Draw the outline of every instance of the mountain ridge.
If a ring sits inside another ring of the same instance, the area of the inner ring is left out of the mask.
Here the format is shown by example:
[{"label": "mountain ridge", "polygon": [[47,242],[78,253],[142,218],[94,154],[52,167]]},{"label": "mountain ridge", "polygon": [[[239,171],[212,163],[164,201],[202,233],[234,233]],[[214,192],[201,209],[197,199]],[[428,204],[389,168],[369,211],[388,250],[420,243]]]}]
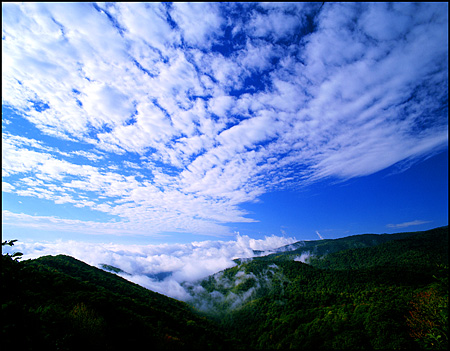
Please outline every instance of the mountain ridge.
[{"label": "mountain ridge", "polygon": [[[222,271],[201,281],[202,290],[192,286],[193,304],[235,332],[237,336],[252,340],[249,347],[257,349],[295,348],[312,349],[344,349],[405,348],[410,349],[419,347],[440,348],[448,344],[448,310],[448,226],[425,231],[401,233],[395,236],[376,237],[385,242],[372,246],[354,248],[355,240],[362,239],[366,246],[367,240],[375,237],[362,235],[326,241],[315,241],[320,245],[316,253],[327,253],[312,258],[309,264],[294,260],[299,253],[312,249],[313,245],[290,251],[285,251],[238,262],[237,266]],[[433,297],[436,310],[445,315],[428,316],[436,330],[428,332],[429,338],[424,337],[418,341],[410,337],[410,331],[416,327],[408,316],[412,314],[411,304],[421,301],[421,308],[425,309],[420,297],[425,293]],[[329,313],[339,313],[343,319],[334,320]],[[328,334],[327,329],[332,330],[334,334]],[[284,324],[284,329],[277,324]]]},{"label": "mountain ridge", "polygon": [[42,346],[50,349],[77,350],[81,348],[109,350],[120,350],[131,347],[140,347],[144,344],[160,349],[177,349],[184,348],[207,349],[228,348],[236,343],[213,323],[196,313],[185,303],[151,291],[111,273],[109,273],[66,255],[44,256],[34,260],[15,262],[2,255],[2,308],[3,332],[2,344],[13,347],[16,340],[21,340],[21,349],[32,350]]},{"label": "mountain ridge", "polygon": [[[2,339],[4,345],[14,347],[14,340],[20,340],[25,351],[43,347],[50,349],[75,350],[79,348],[113,350],[150,345],[157,349],[299,349],[311,350],[330,349],[447,349],[448,342],[448,225],[427,231],[392,234],[362,234],[336,239],[317,240],[289,251],[283,248],[273,254],[236,261],[236,266],[214,274],[195,283],[185,283],[184,287],[192,295],[188,304],[146,289],[117,275],[120,271],[112,266],[97,268],[69,256],[59,255],[18,262],[8,255],[2,255]],[[309,252],[309,258],[302,261],[301,256]]]}]

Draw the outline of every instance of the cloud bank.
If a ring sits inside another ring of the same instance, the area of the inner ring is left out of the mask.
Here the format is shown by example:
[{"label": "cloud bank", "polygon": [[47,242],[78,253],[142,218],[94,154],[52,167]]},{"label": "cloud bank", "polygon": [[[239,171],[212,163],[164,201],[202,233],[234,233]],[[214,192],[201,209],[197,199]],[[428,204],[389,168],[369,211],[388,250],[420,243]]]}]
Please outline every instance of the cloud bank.
[{"label": "cloud bank", "polygon": [[[256,221],[240,206],[273,189],[298,187],[329,178],[346,179],[368,175],[403,161],[412,162],[448,146],[448,4],[442,3],[270,3],[22,3],[4,3],[2,7],[3,82],[2,105],[16,114],[3,117],[2,150],[3,191],[95,211],[114,218],[114,223],[95,223],[80,219],[76,225],[87,233],[96,233],[99,227],[107,228],[111,234],[136,233],[150,235],[167,232],[231,235],[228,223]],[[16,225],[22,225],[19,219],[28,215],[25,225],[36,226],[44,221],[56,230],[67,225],[67,219],[9,212],[5,215]],[[36,135],[18,136],[13,127],[23,119],[37,131]]]},{"label": "cloud bank", "polygon": [[250,258],[255,256],[253,250],[268,251],[296,242],[296,238],[271,236],[263,239],[252,239],[245,235],[238,234],[234,240],[224,241],[204,241],[185,244],[135,245],[103,244],[95,244],[76,241],[35,242],[18,242],[12,247],[2,248],[5,254],[17,251],[23,252],[23,259],[32,259],[47,255],[65,254],[76,258],[99,268],[103,264],[114,266],[126,272],[119,275],[146,288],[180,300],[186,300],[191,298],[182,282],[192,283],[207,276],[237,265],[232,260],[236,258]]}]

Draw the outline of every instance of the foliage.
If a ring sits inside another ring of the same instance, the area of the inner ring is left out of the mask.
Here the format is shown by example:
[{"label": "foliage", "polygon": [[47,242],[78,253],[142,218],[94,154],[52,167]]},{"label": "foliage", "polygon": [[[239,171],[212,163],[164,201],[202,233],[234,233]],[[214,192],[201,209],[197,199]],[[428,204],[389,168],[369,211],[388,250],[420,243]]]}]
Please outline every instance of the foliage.
[{"label": "foliage", "polygon": [[135,348],[144,345],[157,349],[178,349],[182,348],[205,349],[217,349],[233,347],[234,341],[211,322],[197,314],[186,304],[148,290],[112,274],[88,265],[71,257],[61,255],[53,257],[47,256],[34,260],[20,262],[14,261],[10,256],[2,255],[2,344],[9,348],[15,347],[18,339],[22,350],[48,349],[53,350],[73,350],[86,349],[119,350]]},{"label": "foliage", "polygon": [[[421,348],[446,349],[448,345],[448,227],[418,233],[403,233],[389,237],[385,235],[379,240],[372,235],[350,237],[324,243],[318,241],[319,248],[315,248],[311,243],[292,252],[281,252],[247,261],[204,280],[200,283],[205,290],[201,297],[204,306],[211,306],[208,315],[221,321],[222,325],[246,342],[249,349],[412,349]],[[292,260],[304,250],[328,254],[312,260],[309,265]],[[250,282],[248,291],[253,290],[251,295],[246,295],[245,289],[240,289],[244,275]],[[434,292],[428,300],[424,300],[422,291]],[[228,303],[237,297],[242,299],[240,306]],[[221,292],[223,299],[213,300],[215,292]],[[422,333],[420,339],[411,331]],[[204,302],[208,297],[212,300],[209,305]]]},{"label": "foliage", "polygon": [[[11,255],[8,253],[5,254],[6,257],[9,257],[16,261],[17,261],[22,258],[23,254],[20,252],[16,252]],[[2,242],[2,247],[5,246],[13,246],[14,244],[17,240],[8,240],[10,241],[6,241]]]},{"label": "foliage", "polygon": [[430,349],[436,348],[443,349],[447,347],[448,343],[448,293],[444,295],[439,294],[434,287],[416,294],[410,303],[412,308],[407,319],[407,323],[410,328],[410,334],[423,348]]},{"label": "foliage", "polygon": [[[247,260],[236,260],[236,266],[213,275],[195,284],[184,284],[192,296],[191,306],[148,290],[112,274],[87,265],[69,256],[47,256],[34,260],[19,262],[14,255],[2,255],[2,343],[9,348],[15,347],[16,340],[21,340],[21,349],[30,350],[41,348],[60,350],[77,350],[83,348],[110,350],[129,349],[144,345],[157,349],[199,348],[204,349],[346,349],[448,349],[448,226],[424,232],[387,235],[362,235],[333,240],[326,240],[294,245],[292,251],[282,250],[271,255]],[[314,254],[307,264],[293,260],[306,251]]]},{"label": "foliage", "polygon": [[[438,262],[448,265],[448,227],[444,227],[421,233],[412,233],[414,235],[389,241],[377,246],[344,250],[330,254],[325,257],[315,258],[309,263],[318,268],[331,269],[355,269],[395,264],[396,266],[409,267],[413,265],[429,266],[431,262]],[[405,236],[404,232],[401,236]]]}]

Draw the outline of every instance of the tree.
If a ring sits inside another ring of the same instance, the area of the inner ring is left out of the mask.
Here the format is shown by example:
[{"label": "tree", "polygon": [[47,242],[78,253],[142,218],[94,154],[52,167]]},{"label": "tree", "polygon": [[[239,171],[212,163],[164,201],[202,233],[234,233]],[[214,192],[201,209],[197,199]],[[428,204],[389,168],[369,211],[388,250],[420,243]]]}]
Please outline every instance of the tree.
[{"label": "tree", "polygon": [[[17,261],[22,258],[23,255],[24,254],[20,252],[16,252],[11,255],[8,253],[2,256],[8,257],[15,261]],[[13,239],[15,240],[11,240],[2,242],[2,247],[5,246],[10,246],[12,247],[17,240],[18,239]]]},{"label": "tree", "polygon": [[407,318],[407,323],[410,328],[410,336],[414,338],[422,347],[429,349],[446,349],[448,346],[448,296],[441,296],[434,288],[418,293],[410,303],[412,307]]}]

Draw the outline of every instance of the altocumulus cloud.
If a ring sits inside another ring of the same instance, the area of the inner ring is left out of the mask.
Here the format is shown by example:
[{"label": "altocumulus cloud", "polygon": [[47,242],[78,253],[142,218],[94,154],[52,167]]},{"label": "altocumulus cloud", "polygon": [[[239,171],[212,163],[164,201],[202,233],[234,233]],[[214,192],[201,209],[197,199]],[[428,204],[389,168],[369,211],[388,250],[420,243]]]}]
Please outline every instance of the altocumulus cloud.
[{"label": "altocumulus cloud", "polygon": [[6,248],[5,250],[23,252],[23,259],[31,259],[47,255],[66,254],[98,267],[102,264],[107,264],[122,269],[125,273],[120,273],[122,277],[154,291],[179,299],[185,300],[191,297],[180,283],[187,282],[194,282],[205,277],[235,265],[233,258],[250,258],[255,256],[253,250],[268,251],[295,242],[296,238],[271,236],[263,239],[252,239],[247,236],[238,234],[234,240],[224,241],[204,241],[185,244],[135,245],[103,244],[94,244],[75,241],[35,242],[19,242],[12,248]]},{"label": "altocumulus cloud", "polygon": [[[87,233],[97,233],[101,226],[112,234],[155,234],[167,232],[231,235],[226,223],[256,221],[240,206],[273,189],[302,186],[328,178],[346,179],[371,174],[402,161],[410,163],[444,148],[448,142],[447,104],[448,90],[448,4],[442,3],[205,3],[22,3],[4,3],[3,7],[3,85],[2,103],[37,128],[44,139],[14,135],[14,121],[5,117],[3,137],[3,175],[6,192],[101,212],[115,218],[115,222],[97,223],[80,220],[72,223]],[[71,220],[7,212],[11,225],[37,226],[43,221],[48,228],[65,228]]]}]

